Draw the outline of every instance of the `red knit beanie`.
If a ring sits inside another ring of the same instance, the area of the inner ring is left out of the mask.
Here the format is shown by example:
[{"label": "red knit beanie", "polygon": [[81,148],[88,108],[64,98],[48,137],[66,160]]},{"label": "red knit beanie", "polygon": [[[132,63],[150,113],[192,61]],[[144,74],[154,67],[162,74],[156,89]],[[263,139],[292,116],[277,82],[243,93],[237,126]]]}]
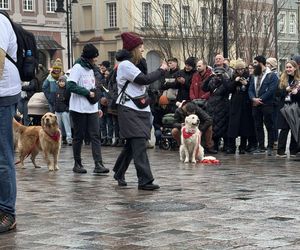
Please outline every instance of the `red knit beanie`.
[{"label": "red knit beanie", "polygon": [[121,36],[123,43],[123,49],[125,49],[129,51],[133,50],[133,49],[142,44],[143,44],[143,40],[136,34],[131,32],[125,32],[121,34]]}]

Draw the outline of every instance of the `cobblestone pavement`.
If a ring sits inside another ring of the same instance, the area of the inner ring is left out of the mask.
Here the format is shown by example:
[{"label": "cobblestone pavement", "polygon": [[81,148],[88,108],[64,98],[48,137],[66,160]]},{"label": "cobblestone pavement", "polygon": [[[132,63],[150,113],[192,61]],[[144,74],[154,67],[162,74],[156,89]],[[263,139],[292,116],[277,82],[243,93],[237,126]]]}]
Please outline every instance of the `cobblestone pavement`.
[{"label": "cobblestone pavement", "polygon": [[[73,165],[71,147],[63,146],[59,162],[61,169],[57,172],[48,172],[42,159],[38,158],[43,168],[35,170],[28,159],[25,164],[27,169],[17,169],[18,188],[17,211],[17,230],[0,236],[0,249],[120,249],[124,250],[153,249],[281,249],[300,249],[300,169],[299,155],[296,159],[279,159],[262,155],[216,155],[221,162],[219,166],[183,164],[179,162],[178,152],[149,149],[149,156],[156,181],[162,188],[157,191],[142,191],[137,189],[137,181],[134,167],[131,164],[126,178],[128,182],[128,187],[118,187],[110,172],[107,176],[96,176],[92,174],[93,164],[89,147],[83,146],[83,162],[89,171],[85,176],[72,173]],[[102,150],[106,166],[111,169],[120,149],[105,146]]]}]

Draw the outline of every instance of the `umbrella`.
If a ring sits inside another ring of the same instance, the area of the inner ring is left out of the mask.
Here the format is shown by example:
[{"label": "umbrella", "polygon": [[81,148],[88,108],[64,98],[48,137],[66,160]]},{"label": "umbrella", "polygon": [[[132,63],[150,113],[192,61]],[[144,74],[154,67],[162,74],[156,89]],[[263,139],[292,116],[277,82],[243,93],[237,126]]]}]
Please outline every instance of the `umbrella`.
[{"label": "umbrella", "polygon": [[300,108],[298,105],[298,103],[293,103],[291,104],[285,104],[283,108],[280,110],[282,115],[283,115],[289,125],[290,129],[291,127],[291,132],[299,146],[300,146]]}]

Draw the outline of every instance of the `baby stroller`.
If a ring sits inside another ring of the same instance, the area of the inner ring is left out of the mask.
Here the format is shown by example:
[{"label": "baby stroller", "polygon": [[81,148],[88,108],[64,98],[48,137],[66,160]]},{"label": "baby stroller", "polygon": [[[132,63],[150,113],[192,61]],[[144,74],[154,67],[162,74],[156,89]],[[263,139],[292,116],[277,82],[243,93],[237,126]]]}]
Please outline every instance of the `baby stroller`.
[{"label": "baby stroller", "polygon": [[162,119],[162,123],[163,125],[162,130],[162,134],[160,142],[159,147],[160,148],[165,150],[174,149],[177,147],[177,143],[175,139],[172,137],[172,133],[171,132],[173,127],[174,121],[175,123],[174,117],[174,113],[168,113],[170,114],[165,114]]}]

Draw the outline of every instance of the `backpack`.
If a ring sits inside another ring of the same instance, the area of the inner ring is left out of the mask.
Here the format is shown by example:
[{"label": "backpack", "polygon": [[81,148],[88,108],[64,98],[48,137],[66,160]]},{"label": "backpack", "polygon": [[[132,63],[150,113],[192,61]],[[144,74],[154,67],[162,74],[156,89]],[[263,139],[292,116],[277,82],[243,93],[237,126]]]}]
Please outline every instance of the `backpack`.
[{"label": "backpack", "polygon": [[6,57],[17,67],[22,81],[31,81],[35,76],[35,72],[37,68],[38,56],[37,48],[36,43],[35,36],[30,32],[24,29],[21,25],[16,23],[11,20],[8,14],[4,11],[0,11],[0,13],[7,17],[11,23],[17,39],[17,43],[18,47],[17,52],[17,63],[6,53]]}]

